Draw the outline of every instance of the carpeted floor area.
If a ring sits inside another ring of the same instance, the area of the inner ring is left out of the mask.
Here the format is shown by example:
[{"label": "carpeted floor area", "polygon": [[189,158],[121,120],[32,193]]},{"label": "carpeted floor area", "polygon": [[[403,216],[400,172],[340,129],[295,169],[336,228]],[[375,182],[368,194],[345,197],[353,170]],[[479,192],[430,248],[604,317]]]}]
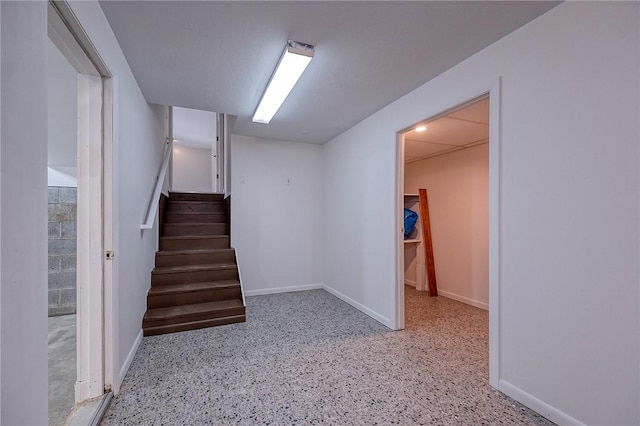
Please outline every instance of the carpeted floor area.
[{"label": "carpeted floor area", "polygon": [[323,290],[319,290],[252,297],[248,298],[248,319],[246,323],[144,338],[121,389],[105,416],[102,425],[189,425],[264,424],[279,425],[302,424],[355,425],[389,424],[412,425],[548,425],[552,423],[490,388],[488,384],[488,312],[443,297],[433,298],[406,287],[407,326],[405,331],[394,332]]}]

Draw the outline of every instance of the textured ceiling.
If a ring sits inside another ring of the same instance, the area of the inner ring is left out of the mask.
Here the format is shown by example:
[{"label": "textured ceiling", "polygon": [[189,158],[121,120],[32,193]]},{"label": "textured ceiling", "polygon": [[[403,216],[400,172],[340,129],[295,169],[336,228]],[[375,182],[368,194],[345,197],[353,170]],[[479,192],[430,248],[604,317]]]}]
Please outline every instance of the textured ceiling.
[{"label": "textured ceiling", "polygon": [[[145,97],[148,102],[238,115],[234,133],[265,138],[316,143],[324,143],[376,111],[555,6],[558,2],[525,1],[505,2],[466,1],[432,2],[413,1],[348,2],[202,1],[116,1],[102,0],[101,4]],[[251,117],[288,39],[316,45],[315,56],[309,67],[269,125],[251,123]]]},{"label": "textured ceiling", "polygon": [[405,147],[405,163],[408,163],[483,144],[489,142],[489,97],[485,98],[455,109],[431,121],[416,124],[414,128],[424,124],[427,129],[421,133],[413,130],[404,133]]}]

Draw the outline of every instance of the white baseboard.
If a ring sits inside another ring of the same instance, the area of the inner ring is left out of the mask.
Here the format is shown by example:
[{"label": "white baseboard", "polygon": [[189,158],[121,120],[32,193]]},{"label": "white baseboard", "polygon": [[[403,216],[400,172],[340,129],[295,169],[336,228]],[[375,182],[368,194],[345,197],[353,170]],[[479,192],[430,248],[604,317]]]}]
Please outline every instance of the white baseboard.
[{"label": "white baseboard", "polygon": [[133,345],[126,358],[119,373],[118,379],[119,381],[118,385],[115,389],[119,389],[125,377],[127,372],[130,367],[136,353],[141,343],[143,336],[143,330],[141,329],[135,340]]},{"label": "white baseboard", "polygon": [[438,289],[438,295],[440,295],[460,302],[476,307],[486,310],[489,310],[489,305],[486,303],[478,301],[449,292]]},{"label": "white baseboard", "polygon": [[282,293],[321,289],[325,286],[322,284],[308,284],[306,285],[292,286],[272,288],[251,290],[245,290],[244,293],[247,297],[251,296],[264,295]]},{"label": "white baseboard", "polygon": [[252,290],[245,290],[244,293],[247,297],[253,296],[293,292],[319,289],[323,289],[369,316],[380,322],[387,327],[393,329],[393,325],[389,319],[375,312],[336,290],[324,284],[308,284],[304,285],[283,287]]},{"label": "white baseboard", "polygon": [[387,327],[393,330],[394,328],[392,323],[390,319],[383,316],[359,303],[338,291],[326,285],[323,285],[323,289],[337,297],[345,302],[378,321]]},{"label": "white baseboard", "polygon": [[518,401],[528,407],[557,424],[562,425],[567,425],[584,426],[584,423],[581,422],[567,414],[544,402],[519,388],[504,380],[500,380],[498,390]]},{"label": "white baseboard", "polygon": [[416,282],[412,280],[409,280],[405,279],[404,284],[407,285],[411,286],[415,288],[416,286]]}]

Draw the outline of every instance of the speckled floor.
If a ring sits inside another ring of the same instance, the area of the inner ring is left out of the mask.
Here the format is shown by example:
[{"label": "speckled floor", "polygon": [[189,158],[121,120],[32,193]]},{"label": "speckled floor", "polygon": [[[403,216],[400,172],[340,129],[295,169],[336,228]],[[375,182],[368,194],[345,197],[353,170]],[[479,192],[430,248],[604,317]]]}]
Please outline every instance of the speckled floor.
[{"label": "speckled floor", "polygon": [[388,424],[413,425],[551,425],[548,421],[490,388],[488,384],[488,359],[487,312],[442,297],[432,298],[407,287],[407,328],[395,333],[323,290],[248,297],[248,323],[144,338],[121,389],[105,416],[102,425],[144,425],[309,424],[353,425]]}]

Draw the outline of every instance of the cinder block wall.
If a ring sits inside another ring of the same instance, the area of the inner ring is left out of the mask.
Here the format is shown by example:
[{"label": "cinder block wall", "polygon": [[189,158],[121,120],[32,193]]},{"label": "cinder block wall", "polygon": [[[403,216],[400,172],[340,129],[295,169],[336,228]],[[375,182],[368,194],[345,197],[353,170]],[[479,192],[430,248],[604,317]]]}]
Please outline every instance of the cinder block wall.
[{"label": "cinder block wall", "polygon": [[77,222],[77,188],[49,186],[48,191],[48,305],[49,316],[63,315],[76,313],[76,258],[77,236],[76,232]]}]

